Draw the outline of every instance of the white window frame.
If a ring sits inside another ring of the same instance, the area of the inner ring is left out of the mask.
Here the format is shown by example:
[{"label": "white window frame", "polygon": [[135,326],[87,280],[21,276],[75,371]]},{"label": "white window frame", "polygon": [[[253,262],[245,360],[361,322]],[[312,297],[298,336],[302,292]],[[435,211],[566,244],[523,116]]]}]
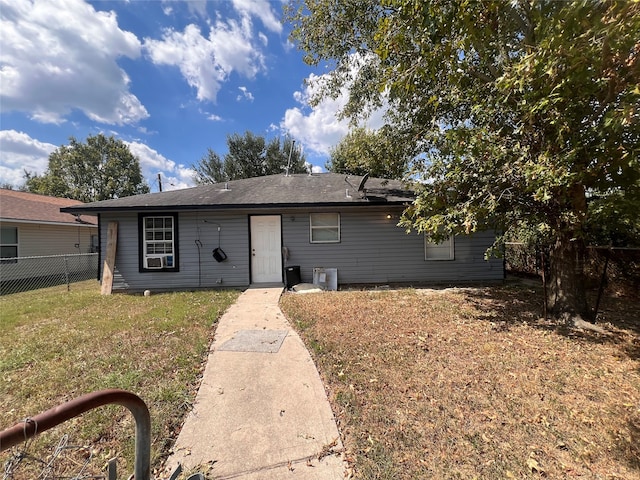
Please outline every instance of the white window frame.
[{"label": "white window frame", "polygon": [[[15,233],[16,243],[0,243],[0,247],[6,247],[15,248],[15,259],[16,258],[19,257],[19,231],[18,227],[15,227],[3,225],[1,228],[2,230],[7,229],[14,229]],[[3,256],[1,261],[4,263],[16,263],[18,260],[4,260],[10,258],[14,258],[14,257],[5,257]],[[1,237],[1,230],[0,235]]]},{"label": "white window frame", "polygon": [[[341,242],[340,214],[332,212],[318,212],[316,213],[310,213],[309,218],[310,234],[309,232],[310,243],[314,244],[339,243]],[[314,216],[320,216],[318,215],[330,216],[328,215],[335,216],[336,223],[331,225],[314,225]],[[314,238],[314,232],[326,231],[336,232],[336,238],[327,240],[318,240]]]},{"label": "white window frame", "polygon": [[[425,236],[424,249],[425,261],[450,261],[455,260],[455,242],[453,234],[447,239],[441,242],[437,243],[431,241]],[[436,251],[441,255],[434,255]],[[446,254],[442,255],[443,251]],[[447,244],[449,248],[446,248]]]},{"label": "white window frame", "polygon": [[[142,220],[143,248],[144,265],[146,269],[146,258],[166,257],[166,262],[163,263],[162,269],[176,269],[176,218],[172,215],[145,215]],[[156,226],[156,220],[162,220],[162,226]],[[147,223],[150,219],[153,223],[152,227],[148,227]],[[170,227],[166,227],[166,221],[170,218]],[[153,238],[149,239],[149,233],[153,234]],[[165,237],[170,231],[170,238]],[[154,246],[151,252],[149,247]],[[162,238],[157,237],[162,236]]]}]

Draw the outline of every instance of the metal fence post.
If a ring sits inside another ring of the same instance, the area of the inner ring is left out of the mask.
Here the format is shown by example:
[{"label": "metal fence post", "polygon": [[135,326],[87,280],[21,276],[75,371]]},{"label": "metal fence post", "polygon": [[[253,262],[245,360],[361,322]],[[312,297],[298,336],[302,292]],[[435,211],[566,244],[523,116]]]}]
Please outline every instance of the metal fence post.
[{"label": "metal fence post", "polygon": [[68,264],[68,258],[65,254],[63,258],[64,264],[64,270],[66,283],[67,287],[67,291],[70,291],[70,280]]}]

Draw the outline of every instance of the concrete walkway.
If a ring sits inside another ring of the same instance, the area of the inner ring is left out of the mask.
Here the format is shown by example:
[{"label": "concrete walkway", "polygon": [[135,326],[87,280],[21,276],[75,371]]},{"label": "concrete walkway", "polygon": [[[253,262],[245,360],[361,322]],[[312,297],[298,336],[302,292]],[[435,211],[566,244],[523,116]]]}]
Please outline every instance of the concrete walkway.
[{"label": "concrete walkway", "polygon": [[180,463],[184,471],[201,472],[214,479],[298,479],[323,480],[344,479],[346,467],[341,454],[342,447],[334,418],[322,383],[311,357],[296,332],[292,330],[277,304],[283,289],[279,287],[251,288],[241,294],[237,302],[229,308],[220,320],[192,412],[188,415],[167,464],[169,474]]}]

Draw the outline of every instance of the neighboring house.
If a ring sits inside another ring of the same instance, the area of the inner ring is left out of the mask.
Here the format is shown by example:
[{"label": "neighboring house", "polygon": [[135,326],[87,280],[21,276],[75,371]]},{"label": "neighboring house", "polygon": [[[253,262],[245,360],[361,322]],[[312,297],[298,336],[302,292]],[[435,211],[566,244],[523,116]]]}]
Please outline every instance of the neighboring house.
[{"label": "neighboring house", "polygon": [[61,212],[60,208],[81,205],[79,201],[5,189],[0,189],[0,224],[1,234],[0,257],[4,258],[82,253],[97,251],[98,230],[96,218]]},{"label": "neighboring house", "polygon": [[118,229],[114,279],[114,288],[132,291],[185,289],[223,286],[243,287],[257,283],[298,283],[297,272],[303,283],[336,281],[341,284],[368,284],[483,281],[504,279],[503,260],[484,260],[484,253],[494,240],[494,234],[488,231],[454,238],[438,246],[427,242],[422,234],[408,233],[397,225],[402,211],[415,197],[400,182],[377,179],[349,179],[337,174],[315,174],[310,175],[273,175],[200,186],[187,189],[140,195],[61,208],[63,212],[98,215],[100,228],[100,254],[105,259],[108,224],[117,221]]}]

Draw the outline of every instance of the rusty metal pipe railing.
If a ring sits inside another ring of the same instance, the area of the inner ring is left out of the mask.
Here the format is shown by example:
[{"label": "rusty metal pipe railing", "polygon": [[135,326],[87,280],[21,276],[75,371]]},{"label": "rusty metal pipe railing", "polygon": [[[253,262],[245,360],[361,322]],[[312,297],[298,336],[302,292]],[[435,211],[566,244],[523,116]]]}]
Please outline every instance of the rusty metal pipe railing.
[{"label": "rusty metal pipe railing", "polygon": [[110,404],[116,404],[126,407],[132,414],[135,420],[135,457],[134,476],[136,480],[150,480],[150,472],[151,421],[149,411],[143,400],[135,394],[124,390],[108,389],[87,394],[57,406],[17,424],[0,432],[0,452],[27,440],[64,422],[95,408]]}]

